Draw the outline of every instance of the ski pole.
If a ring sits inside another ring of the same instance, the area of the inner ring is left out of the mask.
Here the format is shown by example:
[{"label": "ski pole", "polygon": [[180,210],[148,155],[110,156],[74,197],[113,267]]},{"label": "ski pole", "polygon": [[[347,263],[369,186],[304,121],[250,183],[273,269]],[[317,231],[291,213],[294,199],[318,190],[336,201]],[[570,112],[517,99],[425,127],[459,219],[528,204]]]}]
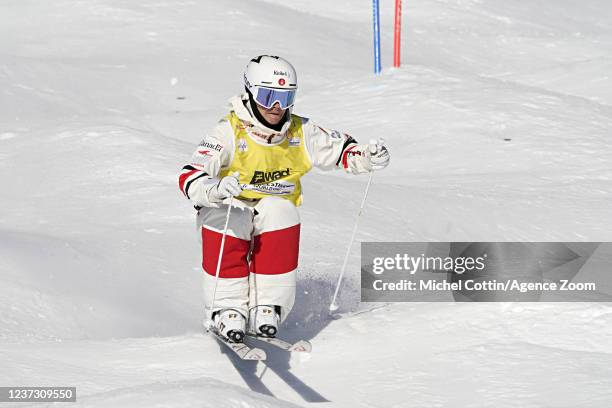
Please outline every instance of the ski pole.
[{"label": "ski pole", "polygon": [[[329,311],[332,312],[337,311],[339,307],[336,302],[337,297],[341,283],[343,278],[350,254],[351,249],[358,227],[359,223],[365,204],[373,176],[373,171],[371,171],[369,177],[359,211],[355,222],[350,240],[347,249],[341,270],[333,297],[331,303],[329,307]],[[376,153],[377,149],[376,141],[373,145],[371,141],[370,148],[370,153]],[[382,144],[382,139],[378,142]]]},{"label": "ski pole", "polygon": [[212,300],[211,304],[209,320],[206,323],[206,329],[209,331],[213,324],[212,318],[214,311],[214,307],[217,287],[221,264],[223,253],[224,246],[228,228],[233,197],[230,196],[229,200],[224,229],[223,231],[216,269],[214,285]]}]

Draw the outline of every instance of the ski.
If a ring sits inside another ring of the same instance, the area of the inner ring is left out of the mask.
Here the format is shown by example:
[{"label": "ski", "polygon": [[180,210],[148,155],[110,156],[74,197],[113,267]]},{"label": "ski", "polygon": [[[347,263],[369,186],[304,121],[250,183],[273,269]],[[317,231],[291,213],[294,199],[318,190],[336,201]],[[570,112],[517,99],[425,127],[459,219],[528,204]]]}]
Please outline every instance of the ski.
[{"label": "ski", "polygon": [[274,346],[286,351],[293,352],[300,352],[311,353],[312,349],[311,343],[305,340],[300,340],[294,343],[291,343],[278,338],[274,338],[259,336],[252,334],[247,333],[245,337],[258,340]]},{"label": "ski", "polygon": [[239,357],[244,360],[266,360],[267,356],[264,350],[257,348],[253,348],[249,346],[244,343],[235,343],[231,342],[213,330],[210,330],[210,333],[220,342],[226,346],[231,350]]}]

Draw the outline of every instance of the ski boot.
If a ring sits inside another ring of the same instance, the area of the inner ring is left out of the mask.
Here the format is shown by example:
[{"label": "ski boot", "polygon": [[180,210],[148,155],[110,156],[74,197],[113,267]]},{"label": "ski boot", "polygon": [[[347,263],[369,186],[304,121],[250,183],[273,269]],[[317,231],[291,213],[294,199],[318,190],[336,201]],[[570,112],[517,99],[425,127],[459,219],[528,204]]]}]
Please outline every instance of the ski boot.
[{"label": "ski boot", "polygon": [[246,321],[245,318],[241,313],[234,309],[223,309],[214,313],[213,318],[214,327],[218,334],[234,343],[242,343],[245,336]]},{"label": "ski boot", "polygon": [[250,309],[249,314],[249,320],[248,329],[249,333],[257,336],[268,337],[275,337],[278,331],[278,327],[280,323],[280,306],[273,306],[261,305]]}]

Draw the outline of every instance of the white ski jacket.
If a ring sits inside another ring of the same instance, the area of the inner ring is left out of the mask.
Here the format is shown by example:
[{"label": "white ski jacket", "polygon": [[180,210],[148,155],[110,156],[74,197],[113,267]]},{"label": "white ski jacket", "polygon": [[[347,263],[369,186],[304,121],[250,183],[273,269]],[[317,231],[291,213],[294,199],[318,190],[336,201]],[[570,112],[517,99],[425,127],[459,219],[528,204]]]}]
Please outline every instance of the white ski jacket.
[{"label": "white ski jacket", "polygon": [[[232,162],[235,150],[235,135],[231,125],[227,119],[223,117],[208,135],[200,142],[189,163],[184,166],[179,176],[179,187],[183,194],[192,202],[195,207],[219,207],[218,203],[209,201],[209,190],[219,182],[218,175],[221,170],[229,167]],[[306,150],[312,165],[322,170],[341,169],[355,174],[371,171],[370,163],[367,157],[368,151],[368,144],[358,144],[356,140],[346,133],[324,128],[313,123],[309,118],[301,117],[303,134]],[[241,121],[246,124],[248,136],[257,143],[263,145],[277,145],[285,140],[291,121],[286,122],[280,132],[268,128],[259,122],[251,112],[247,95],[233,97],[229,101],[229,110],[234,112]]]}]

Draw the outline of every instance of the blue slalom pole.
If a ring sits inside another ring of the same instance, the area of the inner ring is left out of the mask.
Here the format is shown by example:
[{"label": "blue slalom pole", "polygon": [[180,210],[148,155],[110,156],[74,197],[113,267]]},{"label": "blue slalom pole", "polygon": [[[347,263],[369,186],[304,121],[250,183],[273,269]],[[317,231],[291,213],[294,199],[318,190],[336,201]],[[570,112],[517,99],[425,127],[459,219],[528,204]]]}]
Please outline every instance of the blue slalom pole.
[{"label": "blue slalom pole", "polygon": [[373,0],[373,23],[374,45],[374,70],[375,74],[381,73],[381,63],[380,40],[380,19],[379,4],[379,0]]}]

